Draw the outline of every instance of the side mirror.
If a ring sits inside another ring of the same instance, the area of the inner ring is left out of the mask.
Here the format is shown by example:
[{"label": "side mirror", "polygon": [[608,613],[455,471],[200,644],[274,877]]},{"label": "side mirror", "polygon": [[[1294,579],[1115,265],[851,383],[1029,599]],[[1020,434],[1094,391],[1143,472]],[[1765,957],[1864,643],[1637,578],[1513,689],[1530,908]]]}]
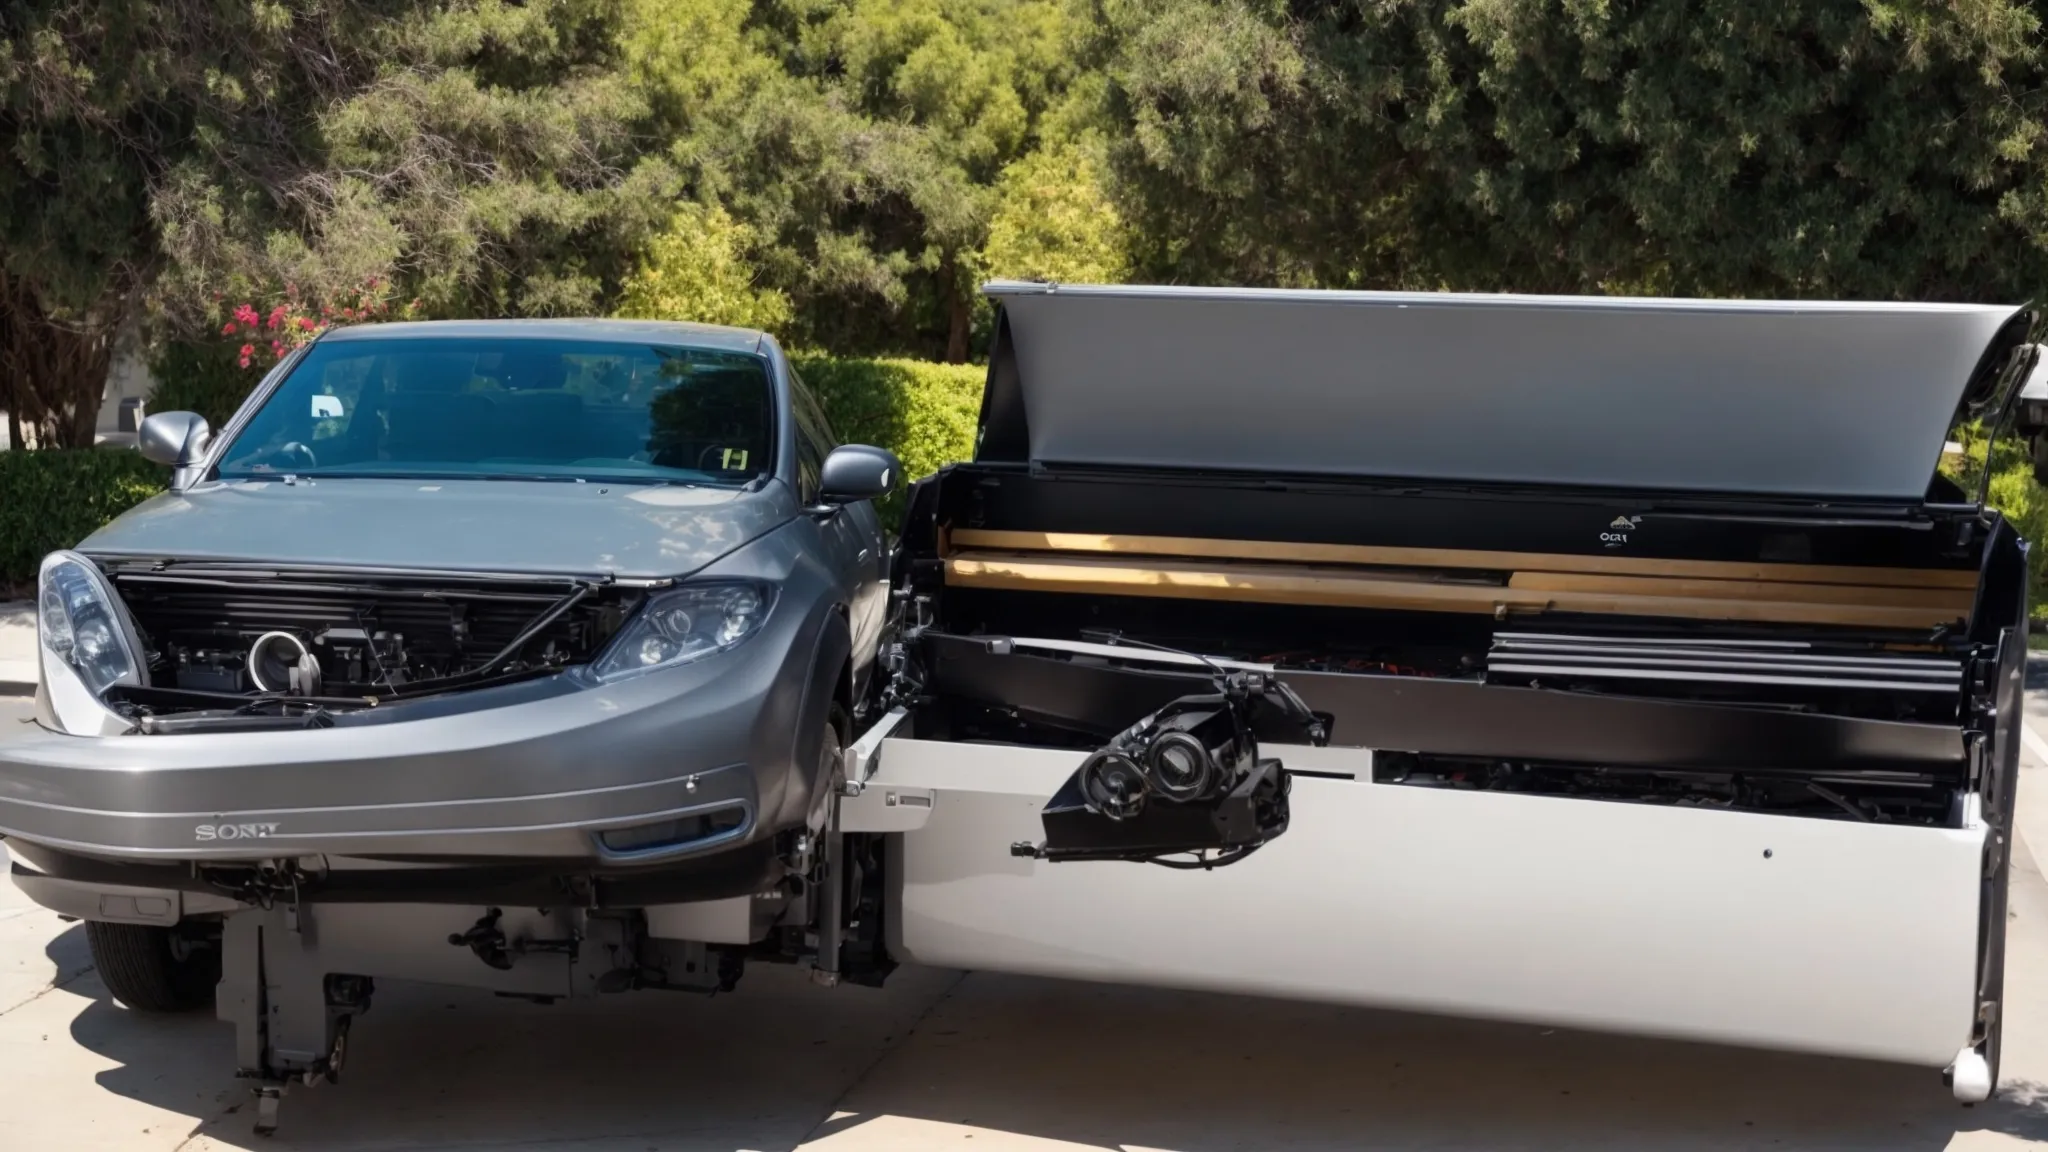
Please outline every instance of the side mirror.
[{"label": "side mirror", "polygon": [[843,504],[878,498],[892,491],[902,470],[899,460],[890,451],[866,445],[844,445],[832,451],[823,463],[820,480],[820,499],[827,504]]},{"label": "side mirror", "polygon": [[178,468],[194,466],[203,459],[211,441],[211,428],[204,418],[192,412],[167,412],[147,415],[140,426],[137,436],[137,448],[145,458],[156,463]]}]

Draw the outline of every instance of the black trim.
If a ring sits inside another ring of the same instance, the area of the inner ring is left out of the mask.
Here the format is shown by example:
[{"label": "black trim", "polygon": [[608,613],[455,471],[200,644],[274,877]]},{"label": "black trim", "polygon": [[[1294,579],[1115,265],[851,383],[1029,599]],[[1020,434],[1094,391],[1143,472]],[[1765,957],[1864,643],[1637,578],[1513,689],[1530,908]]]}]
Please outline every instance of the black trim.
[{"label": "black trim", "polygon": [[1029,459],[1029,424],[1010,326],[1004,306],[996,305],[995,330],[990,354],[989,369],[978,426],[974,460],[982,462],[1004,461],[1021,463]]},{"label": "black trim", "polygon": [[[1332,716],[1331,744],[1382,750],[1684,771],[1749,771],[1812,775],[1849,772],[1962,775],[1966,762],[1963,732],[1955,727],[1492,685],[1469,680],[1286,671],[1279,676],[1314,710]],[[984,641],[930,632],[924,639],[931,692],[1015,710],[1027,717],[1084,731],[1113,733],[1190,691],[1207,675],[1161,672],[992,651]]]},{"label": "black trim", "polygon": [[1974,368],[1962,394],[1955,420],[1959,422],[1980,416],[1994,408],[2002,408],[2005,402],[1997,394],[1997,383],[2012,365],[2008,361],[2015,348],[2025,342],[2039,316],[2032,308],[2022,308],[2003,326],[1986,347]]},{"label": "black trim", "polygon": [[[1945,568],[1973,572],[1979,569],[1986,526],[1978,509],[1969,506],[1919,509],[1725,502],[1699,497],[1654,497],[1640,494],[1401,486],[1323,478],[1311,481],[1188,473],[1069,472],[977,463],[949,467],[926,482],[938,488],[929,514],[940,524],[963,528],[1191,537],[1750,562]],[[905,541],[913,539],[925,514],[922,495],[905,528]],[[1620,543],[1607,539],[1617,517],[1635,521]],[[924,555],[934,555],[935,542],[919,546]]]}]

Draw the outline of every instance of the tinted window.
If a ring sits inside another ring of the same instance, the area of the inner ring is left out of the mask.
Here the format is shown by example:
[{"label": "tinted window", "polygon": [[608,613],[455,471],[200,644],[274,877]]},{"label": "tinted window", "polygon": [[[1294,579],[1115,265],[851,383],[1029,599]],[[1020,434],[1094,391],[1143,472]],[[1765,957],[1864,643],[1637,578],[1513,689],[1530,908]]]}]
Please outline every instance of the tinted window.
[{"label": "tinted window", "polygon": [[813,393],[792,368],[790,372],[799,479],[802,498],[808,502],[816,496],[824,459],[837,445],[822,410]]},{"label": "tinted window", "polygon": [[749,354],[653,345],[548,339],[341,339],[314,345],[223,454],[220,475],[233,478],[280,473],[638,479],[740,484],[772,469],[772,394],[766,361]]}]

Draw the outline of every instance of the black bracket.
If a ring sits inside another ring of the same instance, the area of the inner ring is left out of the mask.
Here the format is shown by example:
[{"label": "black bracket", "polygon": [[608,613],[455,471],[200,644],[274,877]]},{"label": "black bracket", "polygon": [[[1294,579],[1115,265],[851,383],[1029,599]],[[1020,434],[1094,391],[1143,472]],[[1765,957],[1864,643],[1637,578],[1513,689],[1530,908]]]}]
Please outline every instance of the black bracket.
[{"label": "black bracket", "polygon": [[454,946],[467,946],[487,965],[495,969],[508,970],[513,966],[505,935],[497,926],[502,914],[502,909],[492,907],[466,932],[450,935],[447,942]]}]

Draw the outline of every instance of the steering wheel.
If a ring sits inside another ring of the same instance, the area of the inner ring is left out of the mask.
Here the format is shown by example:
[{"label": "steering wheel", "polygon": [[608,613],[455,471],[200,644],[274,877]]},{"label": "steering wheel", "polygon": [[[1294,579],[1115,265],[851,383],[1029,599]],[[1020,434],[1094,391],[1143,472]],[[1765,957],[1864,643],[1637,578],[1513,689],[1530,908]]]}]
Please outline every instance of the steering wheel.
[{"label": "steering wheel", "polygon": [[303,442],[293,441],[285,444],[277,451],[276,458],[281,467],[296,467],[311,468],[317,466],[317,459],[312,449]]}]

